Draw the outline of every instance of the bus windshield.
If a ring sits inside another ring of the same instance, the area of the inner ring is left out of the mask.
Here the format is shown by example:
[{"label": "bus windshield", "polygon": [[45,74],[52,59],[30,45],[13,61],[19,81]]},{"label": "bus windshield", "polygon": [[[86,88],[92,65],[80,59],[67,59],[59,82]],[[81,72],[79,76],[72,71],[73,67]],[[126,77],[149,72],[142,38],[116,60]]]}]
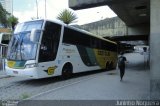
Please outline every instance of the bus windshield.
[{"label": "bus windshield", "polygon": [[7,59],[12,60],[34,60],[36,59],[36,55],[38,46],[39,38],[40,38],[41,30],[37,30],[34,36],[35,36],[36,40],[34,43],[31,39],[30,41],[31,30],[34,29],[40,29],[42,25],[38,24],[40,26],[38,27],[35,25],[31,25],[36,23],[34,22],[35,23],[31,22],[27,22],[26,24],[24,23],[19,26],[17,26],[18,28],[17,27],[10,42],[7,56]]}]

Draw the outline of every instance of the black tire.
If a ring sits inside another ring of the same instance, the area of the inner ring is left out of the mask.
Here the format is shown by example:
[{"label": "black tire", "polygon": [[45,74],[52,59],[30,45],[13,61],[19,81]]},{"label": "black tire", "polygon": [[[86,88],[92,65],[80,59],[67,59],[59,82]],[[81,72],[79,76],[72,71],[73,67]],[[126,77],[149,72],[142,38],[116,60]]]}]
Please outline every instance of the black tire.
[{"label": "black tire", "polygon": [[68,79],[72,77],[73,68],[71,64],[70,63],[66,63],[63,68],[62,71],[62,78],[64,79]]},{"label": "black tire", "polygon": [[110,68],[108,61],[106,64],[106,71],[109,71],[109,66]]},{"label": "black tire", "polygon": [[113,67],[113,62],[111,62],[109,66],[109,70],[110,68],[112,71]]}]

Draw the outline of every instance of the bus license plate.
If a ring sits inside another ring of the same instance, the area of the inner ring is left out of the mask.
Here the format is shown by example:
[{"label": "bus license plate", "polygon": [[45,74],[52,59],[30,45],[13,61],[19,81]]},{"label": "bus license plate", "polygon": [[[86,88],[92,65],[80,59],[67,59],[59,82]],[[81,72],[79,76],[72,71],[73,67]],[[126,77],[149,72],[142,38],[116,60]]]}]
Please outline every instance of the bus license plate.
[{"label": "bus license plate", "polygon": [[17,71],[13,71],[14,74],[18,74],[18,72]]}]

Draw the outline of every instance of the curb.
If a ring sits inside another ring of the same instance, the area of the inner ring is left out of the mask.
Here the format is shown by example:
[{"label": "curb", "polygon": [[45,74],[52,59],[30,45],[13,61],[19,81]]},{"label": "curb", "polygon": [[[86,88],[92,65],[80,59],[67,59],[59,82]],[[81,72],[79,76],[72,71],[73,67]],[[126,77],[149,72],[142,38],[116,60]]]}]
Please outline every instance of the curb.
[{"label": "curb", "polygon": [[11,77],[12,76],[6,75],[0,75],[0,79],[7,78]]}]

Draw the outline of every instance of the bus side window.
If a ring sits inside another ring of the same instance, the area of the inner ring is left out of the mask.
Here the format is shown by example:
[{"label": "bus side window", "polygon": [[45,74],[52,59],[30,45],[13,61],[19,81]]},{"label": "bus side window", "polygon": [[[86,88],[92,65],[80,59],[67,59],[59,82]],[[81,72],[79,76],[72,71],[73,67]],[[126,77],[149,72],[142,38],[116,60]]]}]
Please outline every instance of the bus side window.
[{"label": "bus side window", "polygon": [[96,48],[96,41],[93,37],[91,40],[90,38],[91,44],[90,46],[93,48]]},{"label": "bus side window", "polygon": [[49,22],[47,21],[46,23],[44,32],[42,38],[40,49],[39,58],[39,62],[43,62],[52,61],[55,59],[57,54],[59,41],[60,39],[61,29],[61,25],[59,25],[55,23]]},{"label": "bus side window", "polygon": [[43,44],[42,42],[40,49],[44,51],[48,49],[47,48],[45,41]]}]

